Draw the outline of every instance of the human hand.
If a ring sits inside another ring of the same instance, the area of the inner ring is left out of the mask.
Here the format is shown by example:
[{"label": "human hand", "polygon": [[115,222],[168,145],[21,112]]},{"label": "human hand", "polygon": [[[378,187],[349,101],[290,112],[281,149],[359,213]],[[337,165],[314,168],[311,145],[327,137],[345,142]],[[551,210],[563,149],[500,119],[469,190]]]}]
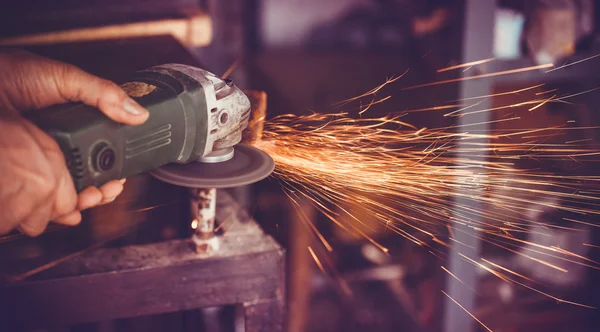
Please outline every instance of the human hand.
[{"label": "human hand", "polygon": [[101,204],[111,202],[122,192],[124,180],[112,181],[99,188],[91,187],[87,188],[77,195],[62,154],[55,141],[31,123],[19,117],[20,113],[36,110],[53,105],[69,102],[81,102],[98,108],[109,117],[114,120],[125,124],[134,125],[143,123],[149,116],[148,112],[127,96],[125,92],[116,84],[89,74],[74,66],[37,56],[23,51],[13,50],[0,53],[0,137],[0,152],[3,156],[0,160],[0,173],[3,179],[0,189],[0,211],[4,214],[0,218],[0,233],[5,233],[18,226],[25,234],[34,236],[41,234],[50,220],[69,225],[77,224],[81,219],[80,211]]}]

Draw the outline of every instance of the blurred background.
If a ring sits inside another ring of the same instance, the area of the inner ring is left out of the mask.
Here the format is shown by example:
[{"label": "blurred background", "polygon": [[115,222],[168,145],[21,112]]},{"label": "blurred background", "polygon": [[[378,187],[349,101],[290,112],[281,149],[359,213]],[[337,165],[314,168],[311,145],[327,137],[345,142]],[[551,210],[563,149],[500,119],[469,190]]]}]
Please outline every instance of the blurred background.
[{"label": "blurred background", "polygon": [[[559,65],[588,58],[600,52],[600,2],[591,0],[327,0],[128,0],[50,1],[24,0],[4,4],[0,14],[0,45],[18,47],[77,65],[93,73],[120,82],[134,71],[169,61],[198,65],[220,76],[234,66],[230,76],[242,88],[267,92],[267,117],[288,113],[329,112],[333,103],[356,96],[408,71],[401,79],[380,94],[391,99],[372,108],[370,116],[438,106],[457,99],[508,91],[545,83],[538,91],[558,89],[564,94],[575,93],[597,87],[600,80],[597,58],[542,76],[542,71],[532,71],[483,80],[461,82],[405,91],[399,88],[436,81],[526,67],[549,62]],[[508,283],[454,257],[460,248],[445,248],[447,255],[441,258],[377,224],[372,215],[361,215],[370,235],[390,250],[387,256],[363,238],[351,237],[304,201],[295,209],[273,179],[230,191],[264,229],[286,249],[286,330],[291,332],[376,331],[485,331],[485,329],[440,291],[444,291],[494,331],[598,331],[600,324],[598,311],[557,302],[548,296]],[[96,221],[79,227],[78,233],[54,232],[35,240],[25,239],[0,242],[3,272],[23,271],[42,261],[40,257],[58,257],[72,252],[74,243],[83,248],[119,218],[111,217],[127,204],[104,207],[85,216]],[[570,266],[567,278],[518,259],[519,255],[495,250],[472,238],[464,240],[476,256],[491,257],[535,279],[537,287],[554,295],[598,306],[597,269]],[[65,327],[60,331],[239,331],[234,309],[218,308],[209,310],[121,319],[118,324],[97,323]],[[522,127],[551,126],[573,118],[584,127],[598,126],[597,94],[586,94],[577,99],[575,105],[549,103],[522,118]],[[600,250],[592,247],[581,248],[581,243],[600,243],[591,217],[577,230],[544,229],[552,235],[538,240],[529,234],[529,241],[570,250],[595,261]],[[122,213],[120,220],[154,220],[145,229],[133,231],[111,246],[171,239],[186,224],[170,213],[169,223],[159,220],[159,208],[152,215]],[[124,200],[159,205],[164,203],[170,189],[154,183],[151,191],[134,187],[148,179],[128,181]],[[419,127],[450,125],[462,120],[423,113],[414,113],[405,120]],[[598,164],[575,165],[567,162],[542,166],[558,174],[590,174]],[[441,68],[495,57],[494,61],[465,70],[438,73]],[[308,218],[331,243],[334,250],[328,253],[297,211]],[[329,260],[336,273],[322,273],[307,247]],[[519,94],[486,99],[481,107],[520,102]],[[562,218],[553,211],[542,211],[530,218],[560,224]],[[590,144],[598,143],[595,129],[574,134],[574,139],[590,138]],[[443,264],[463,285],[440,268]],[[350,292],[340,285],[340,277],[348,284]],[[508,113],[493,114],[500,119]]]}]

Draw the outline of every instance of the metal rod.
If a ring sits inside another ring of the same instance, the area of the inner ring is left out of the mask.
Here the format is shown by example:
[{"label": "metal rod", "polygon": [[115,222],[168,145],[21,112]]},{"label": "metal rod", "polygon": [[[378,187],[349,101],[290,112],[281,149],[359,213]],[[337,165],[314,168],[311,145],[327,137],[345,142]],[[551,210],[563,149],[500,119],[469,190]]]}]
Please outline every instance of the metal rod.
[{"label": "metal rod", "polygon": [[192,240],[198,253],[207,253],[217,251],[219,248],[219,239],[215,235],[216,198],[217,198],[215,187],[207,189],[203,188],[192,188],[190,191],[190,202],[192,222],[191,226],[194,230]]}]

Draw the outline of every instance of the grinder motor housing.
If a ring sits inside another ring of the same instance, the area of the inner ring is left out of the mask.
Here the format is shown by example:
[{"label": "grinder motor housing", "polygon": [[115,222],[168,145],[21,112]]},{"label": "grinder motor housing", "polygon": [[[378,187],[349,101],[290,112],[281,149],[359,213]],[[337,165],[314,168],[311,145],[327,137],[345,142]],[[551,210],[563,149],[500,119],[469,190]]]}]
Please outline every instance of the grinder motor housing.
[{"label": "grinder motor housing", "polygon": [[210,72],[190,66],[175,64],[165,64],[135,73],[130,81],[122,85],[129,95],[149,111],[150,115],[145,123],[135,126],[120,124],[110,119],[96,108],[82,104],[70,104],[30,113],[26,117],[55,139],[65,155],[66,162],[78,192],[89,186],[99,186],[111,180],[120,179],[154,169],[170,163],[186,163],[198,160],[218,150],[234,146],[241,141],[242,131],[246,128],[250,114],[250,100],[229,80],[222,80]]}]

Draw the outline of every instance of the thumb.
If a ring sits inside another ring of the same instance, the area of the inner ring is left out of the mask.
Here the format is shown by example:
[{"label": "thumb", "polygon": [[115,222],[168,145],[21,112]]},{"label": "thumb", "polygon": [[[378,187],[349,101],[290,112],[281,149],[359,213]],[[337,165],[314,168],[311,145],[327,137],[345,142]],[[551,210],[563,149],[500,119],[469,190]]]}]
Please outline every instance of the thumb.
[{"label": "thumb", "polygon": [[88,73],[75,66],[20,50],[0,51],[0,104],[5,109],[25,111],[38,109],[57,104],[69,102],[81,102],[99,108],[102,112],[115,121],[132,125],[144,123],[150,114],[129,97],[119,86],[114,83]]},{"label": "thumb", "polygon": [[148,111],[141,106],[126,94],[124,90],[113,82],[106,80],[90,74],[74,66],[61,63],[56,64],[61,67],[57,75],[53,76],[58,94],[67,101],[81,102],[99,108],[102,112],[115,121],[126,124],[133,125],[140,124],[146,121],[149,115]]}]

